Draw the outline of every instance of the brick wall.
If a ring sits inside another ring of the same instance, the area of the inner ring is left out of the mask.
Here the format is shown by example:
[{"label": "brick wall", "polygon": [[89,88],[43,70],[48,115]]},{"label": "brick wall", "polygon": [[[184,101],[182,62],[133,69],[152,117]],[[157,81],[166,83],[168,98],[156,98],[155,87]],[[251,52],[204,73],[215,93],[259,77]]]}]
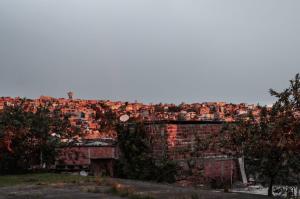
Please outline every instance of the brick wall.
[{"label": "brick wall", "polygon": [[90,159],[113,159],[117,158],[116,152],[116,148],[112,146],[107,146],[103,147],[68,147],[60,148],[58,152],[59,154],[56,163],[58,165],[90,165]]},{"label": "brick wall", "polygon": [[239,179],[238,165],[236,159],[226,156],[218,145],[218,138],[223,125],[222,123],[207,122],[209,123],[202,122],[200,123],[194,122],[162,122],[160,123],[150,123],[145,126],[146,130],[150,137],[154,154],[157,159],[163,158],[165,156],[177,162],[180,168],[178,172],[177,180],[186,184],[195,184],[210,183],[213,179],[222,180],[228,182],[232,182]]}]

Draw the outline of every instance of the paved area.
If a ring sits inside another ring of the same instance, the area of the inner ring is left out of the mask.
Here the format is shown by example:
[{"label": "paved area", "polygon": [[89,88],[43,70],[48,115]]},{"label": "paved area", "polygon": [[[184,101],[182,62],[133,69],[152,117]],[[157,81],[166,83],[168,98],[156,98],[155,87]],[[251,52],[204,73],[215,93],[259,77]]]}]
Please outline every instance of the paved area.
[{"label": "paved area", "polygon": [[155,198],[160,199],[160,198],[165,199],[188,199],[192,198],[192,195],[197,195],[199,199],[257,199],[267,199],[268,197],[260,195],[247,194],[241,193],[225,193],[222,191],[211,190],[207,190],[191,188],[185,188],[167,184],[159,184],[155,183],[143,182],[132,180],[115,179],[115,181],[116,181],[122,184],[126,184],[128,186],[132,187],[140,193],[142,194],[155,196]]},{"label": "paved area", "polygon": [[[0,199],[71,199],[124,199],[124,197],[120,197],[112,194],[107,191],[111,188],[108,186],[84,185],[67,184],[57,184],[53,185],[20,185],[8,187],[4,187],[0,188]],[[179,187],[172,185],[152,183],[128,180],[116,179],[110,179],[110,183],[121,184],[129,188],[133,189],[135,193],[150,196],[154,198],[160,199],[192,199],[192,195],[197,195],[199,199],[264,199],[269,198],[265,196],[254,195],[239,193],[225,193],[220,191],[206,190],[202,190],[191,188],[185,188]],[[91,192],[91,186],[93,189]]]}]

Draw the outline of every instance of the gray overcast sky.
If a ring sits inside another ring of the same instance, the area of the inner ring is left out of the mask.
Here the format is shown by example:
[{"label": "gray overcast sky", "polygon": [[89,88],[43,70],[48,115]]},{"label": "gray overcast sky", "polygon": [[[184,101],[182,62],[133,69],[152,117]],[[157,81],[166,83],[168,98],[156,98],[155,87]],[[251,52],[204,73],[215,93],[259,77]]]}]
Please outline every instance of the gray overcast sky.
[{"label": "gray overcast sky", "polygon": [[193,102],[214,101],[243,102],[268,104],[274,99],[268,95],[268,88],[281,89],[288,86],[288,82],[300,69],[300,0],[294,0],[25,0],[0,0],[0,96],[25,96],[33,98],[43,95],[58,97],[66,97],[66,92],[70,90],[75,92],[75,97],[91,99],[103,99],[150,102]]}]

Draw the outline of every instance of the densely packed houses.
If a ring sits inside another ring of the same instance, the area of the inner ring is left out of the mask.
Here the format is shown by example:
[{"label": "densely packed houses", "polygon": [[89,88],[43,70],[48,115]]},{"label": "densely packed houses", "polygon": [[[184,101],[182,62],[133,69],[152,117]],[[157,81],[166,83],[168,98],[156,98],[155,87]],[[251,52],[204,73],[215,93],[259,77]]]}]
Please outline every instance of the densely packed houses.
[{"label": "densely packed houses", "polygon": [[[135,102],[132,103],[128,102],[101,100],[92,100],[74,99],[72,91],[68,93],[69,98],[55,98],[47,96],[42,96],[37,99],[26,99],[24,103],[27,110],[34,111],[41,105],[49,105],[49,109],[52,110],[59,109],[64,115],[69,116],[69,119],[72,125],[78,127],[82,133],[83,132],[87,139],[110,137],[115,137],[115,132],[110,128],[110,123],[115,120],[118,121],[119,117],[125,114],[128,115],[131,121],[159,121],[163,120],[186,121],[220,121],[233,122],[239,117],[247,116],[247,114],[251,111],[255,117],[259,114],[259,108],[254,105],[250,105],[242,103],[236,104],[221,102],[214,102],[196,103],[190,104],[182,103],[178,105],[172,104],[146,104]],[[18,97],[14,98],[8,97],[0,97],[0,112],[4,107],[6,105],[12,105],[19,102],[24,99]]]}]

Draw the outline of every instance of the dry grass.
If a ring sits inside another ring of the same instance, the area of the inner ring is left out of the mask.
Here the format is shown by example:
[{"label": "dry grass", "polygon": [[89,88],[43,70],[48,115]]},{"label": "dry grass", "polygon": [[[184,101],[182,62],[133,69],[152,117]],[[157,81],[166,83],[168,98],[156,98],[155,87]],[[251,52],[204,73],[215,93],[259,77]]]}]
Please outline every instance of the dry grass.
[{"label": "dry grass", "polygon": [[24,184],[47,185],[52,184],[69,183],[73,183],[80,184],[90,182],[95,182],[95,178],[90,176],[86,177],[81,176],[77,175],[62,174],[50,173],[36,173],[38,174],[33,174],[13,175],[8,175],[0,176],[0,187],[9,186]]}]

